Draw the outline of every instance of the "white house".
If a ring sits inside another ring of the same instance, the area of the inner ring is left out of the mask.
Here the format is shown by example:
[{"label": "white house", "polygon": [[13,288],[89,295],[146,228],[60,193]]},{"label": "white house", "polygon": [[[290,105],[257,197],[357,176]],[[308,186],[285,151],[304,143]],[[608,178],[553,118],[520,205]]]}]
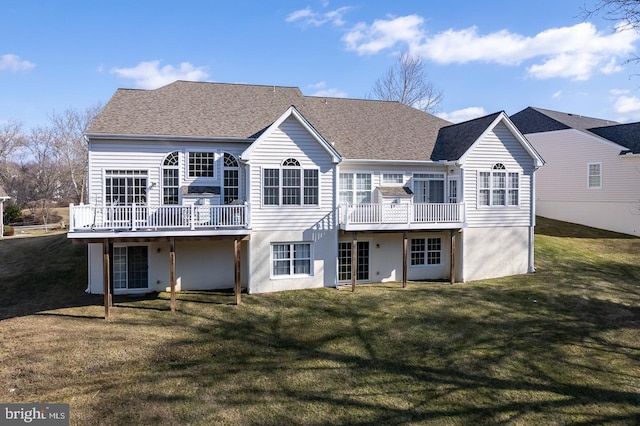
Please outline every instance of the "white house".
[{"label": "white house", "polygon": [[638,236],[640,232],[640,123],[620,124],[615,122],[555,111],[529,107],[513,115],[511,119],[545,160],[547,165],[537,174],[536,213],[540,216]]},{"label": "white house", "polygon": [[109,294],[159,291],[178,290],[234,288],[239,299],[241,286],[251,293],[388,281],[425,280],[466,281],[525,273],[533,271],[534,173],[544,162],[503,112],[456,125],[396,102],[303,96],[296,87],[262,86],[178,81],[155,90],[118,90],[85,134],[89,144],[89,205],[70,206],[70,239],[89,244],[89,292],[105,294],[105,309],[108,316]]}]

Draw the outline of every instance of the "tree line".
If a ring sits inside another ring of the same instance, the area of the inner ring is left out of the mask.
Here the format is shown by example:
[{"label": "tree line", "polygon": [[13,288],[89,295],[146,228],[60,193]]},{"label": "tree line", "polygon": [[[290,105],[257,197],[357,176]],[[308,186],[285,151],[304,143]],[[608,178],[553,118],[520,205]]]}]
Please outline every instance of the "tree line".
[{"label": "tree line", "polygon": [[[0,184],[11,198],[6,210],[10,216],[18,215],[21,210],[27,209],[35,221],[48,223],[55,203],[65,206],[69,202],[78,203],[86,202],[88,149],[84,136],[85,131],[103,106],[99,103],[82,110],[69,108],[62,112],[53,112],[50,116],[47,124],[27,131],[19,120],[12,119],[0,124]],[[5,221],[15,219],[4,217]]]}]

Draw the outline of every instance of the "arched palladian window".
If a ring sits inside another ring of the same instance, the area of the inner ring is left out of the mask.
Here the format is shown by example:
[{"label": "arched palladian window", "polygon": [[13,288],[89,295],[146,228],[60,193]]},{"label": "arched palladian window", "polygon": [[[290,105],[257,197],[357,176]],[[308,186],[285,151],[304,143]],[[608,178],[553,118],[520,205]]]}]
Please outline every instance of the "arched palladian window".
[{"label": "arched palladian window", "polygon": [[512,172],[507,169],[503,163],[497,163],[492,166],[491,171],[478,171],[478,206],[507,207],[515,207],[519,205],[519,188],[520,172]]},{"label": "arched palladian window", "polygon": [[223,200],[224,204],[229,204],[239,199],[239,164],[236,158],[232,155],[225,152],[223,158]]},{"label": "arched palladian window", "polygon": [[162,189],[163,193],[162,202],[166,205],[174,205],[179,204],[179,155],[177,151],[174,151],[166,156],[163,162],[162,169]]}]

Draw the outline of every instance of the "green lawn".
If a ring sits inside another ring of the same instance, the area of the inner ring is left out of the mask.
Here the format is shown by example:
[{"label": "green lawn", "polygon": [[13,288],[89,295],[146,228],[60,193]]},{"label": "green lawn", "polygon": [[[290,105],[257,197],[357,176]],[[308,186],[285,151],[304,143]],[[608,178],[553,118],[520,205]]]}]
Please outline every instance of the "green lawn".
[{"label": "green lawn", "polygon": [[102,297],[84,294],[86,266],[85,248],[71,245],[62,236],[0,241],[0,402],[69,402],[72,424],[92,425],[179,424],[274,424],[419,424],[634,425],[640,423],[640,239],[539,218],[536,240],[536,274],[461,284],[411,282],[404,291],[399,283],[359,286],[355,294],[348,290],[322,289],[243,296],[243,306],[235,307],[231,293],[178,292],[178,312],[170,313],[167,293],[143,299],[118,298],[110,321],[103,320]]}]

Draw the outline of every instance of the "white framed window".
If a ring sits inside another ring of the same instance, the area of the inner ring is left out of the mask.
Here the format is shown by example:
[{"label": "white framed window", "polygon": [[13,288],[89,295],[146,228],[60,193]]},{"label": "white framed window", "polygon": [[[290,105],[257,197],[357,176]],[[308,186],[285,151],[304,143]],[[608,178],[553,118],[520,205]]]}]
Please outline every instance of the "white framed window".
[{"label": "white framed window", "polygon": [[273,277],[307,277],[312,275],[312,247],[311,243],[303,242],[295,242],[291,243],[271,243],[271,260],[272,268],[271,273]]},{"label": "white framed window", "polygon": [[602,189],[602,163],[590,163],[587,165],[588,171],[588,189]]},{"label": "white framed window", "polygon": [[262,168],[262,197],[263,205],[319,205],[319,171],[315,168],[302,168],[299,161],[292,158],[284,160],[280,168]]},{"label": "white framed window", "polygon": [[[352,263],[352,242],[348,241],[344,242],[342,241],[338,243],[338,281],[351,281],[354,270]],[[357,282],[364,282],[369,281],[370,257],[370,241],[357,241],[356,249],[357,251],[357,264],[355,270]]]},{"label": "white framed window", "polygon": [[188,151],[187,172],[189,178],[215,178],[215,167],[216,153],[213,151]]},{"label": "white framed window", "polygon": [[423,266],[440,265],[442,262],[442,240],[439,236],[435,238],[412,238],[410,246],[410,258],[411,266]]},{"label": "white framed window", "polygon": [[162,169],[162,201],[164,205],[175,205],[179,204],[179,155],[177,151],[167,154],[163,162]]},{"label": "white framed window", "polygon": [[519,186],[520,176],[519,172],[508,171],[503,163],[497,163],[492,167],[490,171],[479,171],[477,181],[478,191],[477,206],[496,207],[515,207],[519,206],[519,198],[520,190]]},{"label": "white framed window", "polygon": [[225,152],[223,156],[223,192],[224,190],[223,200],[224,204],[229,204],[239,199],[239,164],[236,158],[232,155]]},{"label": "white framed window", "polygon": [[445,177],[444,173],[415,173],[413,176],[414,184],[413,182],[414,198],[416,203],[443,203],[445,199]]},{"label": "white framed window", "polygon": [[358,204],[371,203],[372,197],[372,177],[371,173],[340,173],[339,178],[339,200],[341,204],[351,203]]},{"label": "white framed window", "polygon": [[148,268],[148,246],[121,246],[117,245],[113,247],[113,282],[115,290],[121,290],[146,289],[149,287]]},{"label": "white framed window", "polygon": [[385,185],[402,185],[404,182],[404,177],[403,173],[383,173],[382,176],[382,184]]},{"label": "white framed window", "polygon": [[107,170],[104,172],[105,194],[105,203],[109,206],[126,206],[134,204],[140,205],[147,203],[147,190],[148,170]]},{"label": "white framed window", "polygon": [[448,197],[447,202],[450,203],[454,204],[458,203],[458,180],[457,178],[453,178],[448,181],[449,186],[448,191]]}]

